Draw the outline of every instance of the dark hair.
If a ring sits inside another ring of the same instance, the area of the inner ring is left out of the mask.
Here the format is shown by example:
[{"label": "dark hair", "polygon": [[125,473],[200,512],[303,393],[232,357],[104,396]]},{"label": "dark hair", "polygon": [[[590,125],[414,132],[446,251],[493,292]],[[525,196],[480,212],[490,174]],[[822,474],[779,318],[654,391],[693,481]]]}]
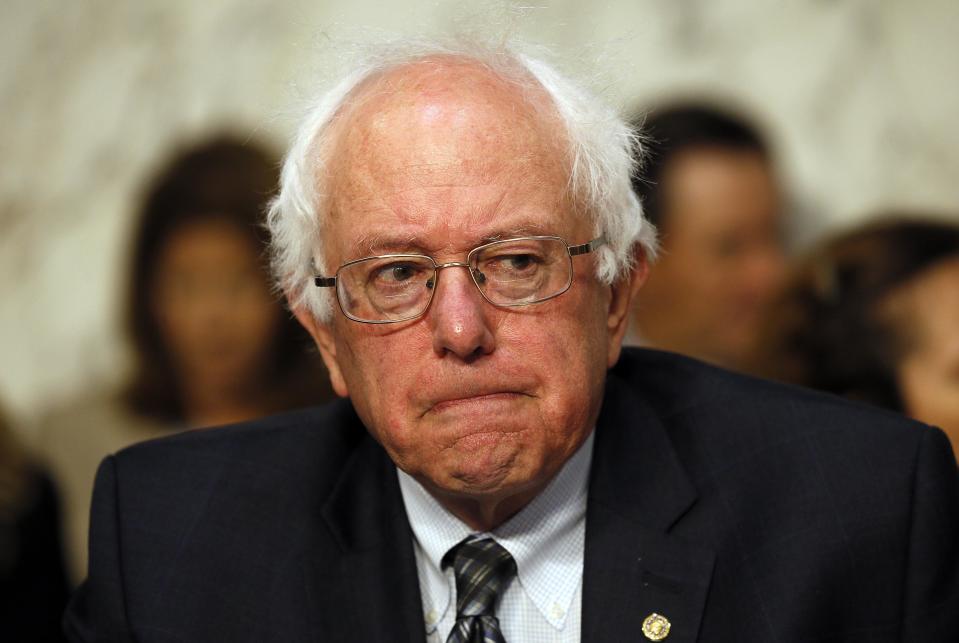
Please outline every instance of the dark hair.
[{"label": "dark hair", "polygon": [[[26,455],[21,445],[14,435],[13,430],[2,408],[0,408],[0,477],[3,481],[0,485],[0,536],[2,536],[3,525],[12,523],[22,508],[27,495],[29,478]],[[4,560],[6,552],[2,550],[4,543],[0,539],[0,575],[10,561]]]},{"label": "dark hair", "polygon": [[[126,326],[135,350],[135,372],[125,397],[136,412],[166,421],[182,421],[184,412],[172,362],[151,309],[151,289],[159,256],[174,233],[188,225],[208,221],[224,221],[246,233],[260,251],[265,280],[268,274],[266,253],[268,234],[262,222],[263,213],[278,184],[278,160],[261,146],[225,135],[216,137],[173,155],[146,190],[133,243],[132,266],[126,294]],[[307,348],[311,344],[305,332],[289,314],[283,314],[273,343],[270,382],[285,390],[277,406],[300,405],[328,397],[328,379]]]},{"label": "dark hair", "polygon": [[633,127],[642,134],[645,152],[645,161],[632,175],[633,188],[643,203],[645,216],[655,225],[659,227],[663,224],[663,201],[661,181],[669,164],[679,153],[700,148],[716,148],[754,152],[765,158],[769,156],[767,146],[757,129],[742,118],[720,109],[703,104],[690,103],[674,105],[657,109],[644,118],[639,116],[630,119]]},{"label": "dark hair", "polygon": [[959,256],[959,226],[933,221],[898,217],[883,217],[880,221],[841,235],[825,243],[799,263],[770,319],[761,359],[764,372],[776,378],[868,402],[900,412],[904,410],[896,378],[896,367],[911,347],[912,335],[906,321],[884,310],[891,294],[940,262]]}]

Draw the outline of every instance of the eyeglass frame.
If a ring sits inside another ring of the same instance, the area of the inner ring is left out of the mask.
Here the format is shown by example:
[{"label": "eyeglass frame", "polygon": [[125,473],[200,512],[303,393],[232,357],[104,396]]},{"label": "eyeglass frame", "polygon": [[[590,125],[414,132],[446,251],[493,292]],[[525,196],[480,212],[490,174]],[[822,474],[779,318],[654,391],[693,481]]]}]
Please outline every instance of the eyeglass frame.
[{"label": "eyeglass frame", "polygon": [[[467,253],[466,262],[450,262],[439,264],[433,257],[424,254],[406,253],[375,255],[352,260],[341,265],[331,277],[316,275],[313,279],[315,287],[327,288],[336,287],[340,272],[352,265],[374,259],[398,259],[409,258],[428,259],[433,265],[433,277],[435,284],[431,290],[429,299],[421,312],[401,319],[381,320],[368,320],[355,317],[345,310],[339,296],[339,288],[335,290],[337,304],[344,316],[357,323],[376,324],[386,324],[410,321],[423,316],[430,308],[438,286],[440,270],[451,267],[467,267],[472,282],[486,302],[497,307],[520,307],[538,304],[562,295],[570,289],[573,279],[572,257],[588,254],[608,243],[604,234],[583,244],[570,245],[561,237],[553,235],[532,235],[498,240],[483,244],[472,249]],[[546,241],[558,241],[565,244],[569,259],[569,278],[564,288],[555,294],[534,301],[505,304],[491,301],[478,282],[470,261],[474,254],[490,247],[516,241]]]}]

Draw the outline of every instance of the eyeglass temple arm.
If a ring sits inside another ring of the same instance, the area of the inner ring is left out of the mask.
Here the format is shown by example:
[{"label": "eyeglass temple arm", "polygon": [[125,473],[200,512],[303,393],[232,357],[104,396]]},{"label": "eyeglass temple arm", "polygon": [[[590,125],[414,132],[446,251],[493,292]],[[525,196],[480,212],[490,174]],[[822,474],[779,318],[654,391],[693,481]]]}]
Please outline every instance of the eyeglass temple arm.
[{"label": "eyeglass temple arm", "polygon": [[606,239],[604,235],[583,244],[574,246],[568,246],[568,251],[571,257],[574,256],[590,253],[599,247],[600,247],[606,243]]},{"label": "eyeglass temple arm", "polygon": [[336,277],[327,277],[318,276],[314,277],[314,286],[327,288],[330,287],[335,287],[336,283]]}]

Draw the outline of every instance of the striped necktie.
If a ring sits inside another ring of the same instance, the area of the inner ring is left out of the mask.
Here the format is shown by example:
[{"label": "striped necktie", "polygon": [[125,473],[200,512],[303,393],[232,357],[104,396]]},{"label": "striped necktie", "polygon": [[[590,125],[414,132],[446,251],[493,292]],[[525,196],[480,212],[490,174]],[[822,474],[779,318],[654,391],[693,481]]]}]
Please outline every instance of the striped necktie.
[{"label": "striped necktie", "polygon": [[450,550],[444,557],[444,567],[453,564],[456,585],[457,601],[456,621],[446,643],[506,643],[500,628],[498,618],[494,615],[495,604],[500,594],[516,573],[516,564],[510,553],[491,538],[477,540],[466,539]]}]

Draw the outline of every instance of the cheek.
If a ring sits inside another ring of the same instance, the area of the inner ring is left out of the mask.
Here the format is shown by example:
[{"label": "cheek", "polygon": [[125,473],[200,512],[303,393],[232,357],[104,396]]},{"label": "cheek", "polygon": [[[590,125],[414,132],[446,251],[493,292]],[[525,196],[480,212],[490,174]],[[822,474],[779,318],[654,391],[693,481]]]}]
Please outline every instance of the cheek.
[{"label": "cheek", "polygon": [[708,258],[706,254],[701,252],[687,251],[668,257],[669,264],[664,274],[656,275],[661,266],[655,265],[651,270],[652,280],[656,280],[660,298],[670,300],[673,306],[691,311],[687,315],[692,318],[685,323],[689,323],[715,309],[718,301],[725,297],[722,293],[726,283],[722,273]]},{"label": "cheek", "polygon": [[[581,290],[571,291],[558,299],[554,310],[543,310],[543,314],[532,317],[513,315],[503,325],[499,343],[505,349],[511,349],[513,359],[535,369],[543,388],[542,407],[544,426],[563,435],[586,420],[601,396],[597,391],[601,390],[605,377],[610,340],[606,325],[605,308],[608,304],[596,289],[577,282],[573,287]],[[562,299],[579,291],[580,296]]]},{"label": "cheek", "polygon": [[153,314],[164,342],[168,346],[175,350],[179,350],[198,344],[200,337],[200,326],[197,322],[198,317],[191,306],[167,297],[160,297],[154,298],[153,307]]},{"label": "cheek", "polygon": [[281,321],[279,308],[269,299],[263,298],[249,303],[235,310],[235,323],[238,330],[238,334],[251,349],[257,349],[255,352],[268,347],[276,329]]},{"label": "cheek", "polygon": [[345,338],[336,342],[337,360],[349,391],[351,400],[360,418],[379,442],[393,455],[398,451],[410,448],[412,440],[410,399],[417,381],[416,370],[418,364],[417,355],[427,355],[428,346],[423,346],[407,333],[382,333],[377,328],[368,329],[364,327],[350,335],[346,335],[355,329],[341,329],[337,336]]}]

